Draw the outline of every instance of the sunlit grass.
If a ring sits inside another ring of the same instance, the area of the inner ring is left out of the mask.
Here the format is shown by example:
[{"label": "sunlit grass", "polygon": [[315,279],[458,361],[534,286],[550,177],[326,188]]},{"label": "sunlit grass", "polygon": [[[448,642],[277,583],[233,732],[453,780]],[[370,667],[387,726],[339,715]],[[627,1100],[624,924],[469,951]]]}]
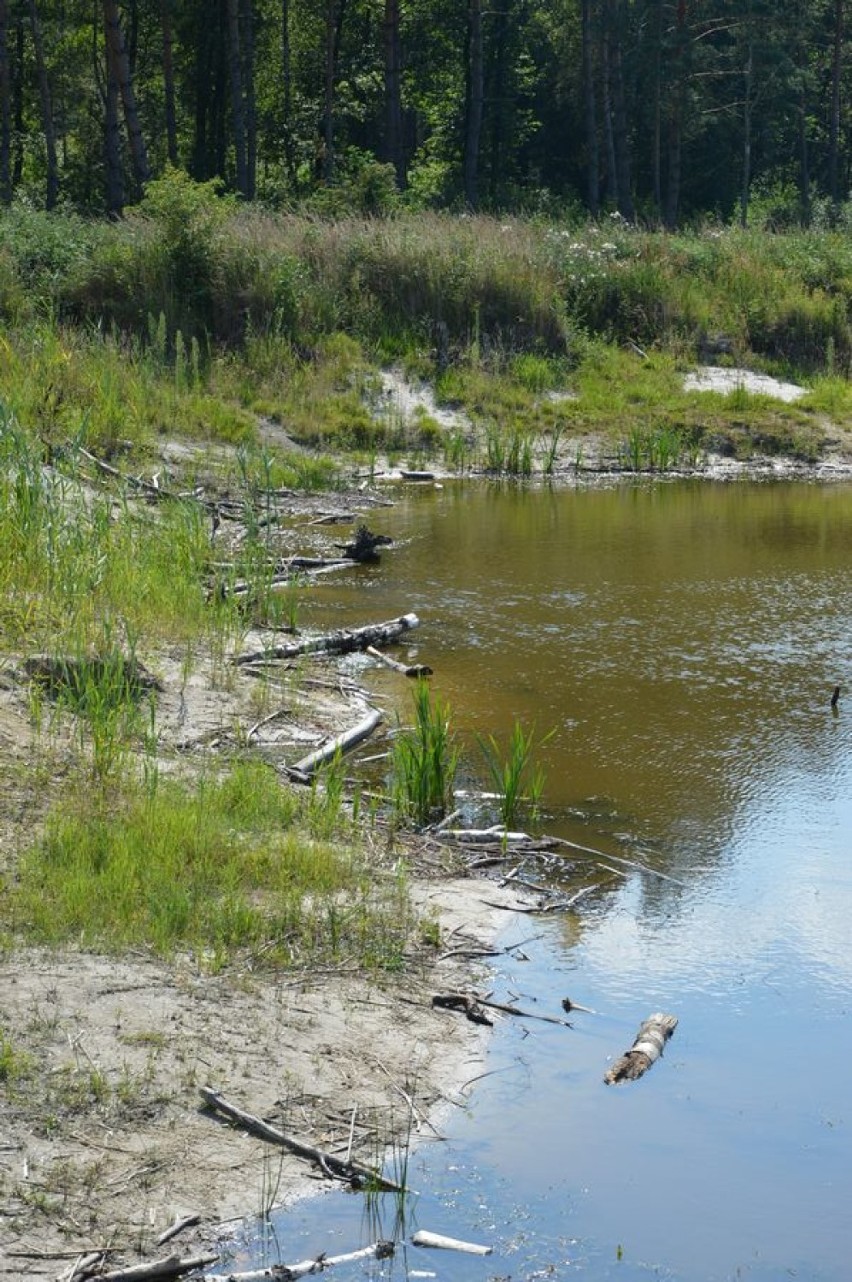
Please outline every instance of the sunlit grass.
[{"label": "sunlit grass", "polygon": [[127,781],[119,788],[67,797],[48,819],[43,837],[21,855],[17,877],[1,904],[6,927],[16,938],[53,944],[72,941],[85,947],[112,950],[146,946],[162,956],[189,949],[206,964],[221,965],[238,953],[262,954],[268,962],[295,966],[308,962],[398,965],[411,925],[402,884],[393,876],[377,883],[353,847],[312,838],[301,804],[263,764],[242,764],[221,778],[203,778],[194,786],[163,779],[153,791]]}]

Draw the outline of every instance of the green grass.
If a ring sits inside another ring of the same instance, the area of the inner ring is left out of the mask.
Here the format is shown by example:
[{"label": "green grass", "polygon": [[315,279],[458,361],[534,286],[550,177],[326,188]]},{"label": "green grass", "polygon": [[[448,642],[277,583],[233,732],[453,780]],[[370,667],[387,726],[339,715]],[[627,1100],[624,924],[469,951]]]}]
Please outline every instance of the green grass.
[{"label": "green grass", "polygon": [[391,757],[391,794],[394,811],[402,821],[421,827],[442,816],[452,801],[453,786],[458,759],[458,750],[452,730],[450,710],[440,696],[433,694],[426,679],[418,679],[413,692],[414,726],[401,729],[394,741]]},{"label": "green grass", "polygon": [[537,740],[534,726],[526,731],[520,722],[515,721],[507,743],[503,746],[493,735],[476,737],[485,762],[491,787],[497,794],[500,819],[505,828],[509,829],[516,825],[522,809],[527,809],[534,819],[541,799],[545,781],[543,769],[536,761],[537,754],[552,736],[553,731]]},{"label": "green grass", "polygon": [[163,779],[152,792],[125,780],[120,787],[66,797],[49,818],[42,838],[21,855],[16,881],[4,895],[2,912],[12,936],[53,945],[73,941],[82,947],[107,950],[146,947],[163,956],[190,950],[201,964],[220,966],[238,954],[252,953],[270,963],[288,965],[355,963],[375,967],[399,965],[412,925],[405,903],[404,888],[395,877],[378,884],[353,847],[314,838],[297,799],[266,766],[246,762],[220,778],[202,778],[194,787]]}]

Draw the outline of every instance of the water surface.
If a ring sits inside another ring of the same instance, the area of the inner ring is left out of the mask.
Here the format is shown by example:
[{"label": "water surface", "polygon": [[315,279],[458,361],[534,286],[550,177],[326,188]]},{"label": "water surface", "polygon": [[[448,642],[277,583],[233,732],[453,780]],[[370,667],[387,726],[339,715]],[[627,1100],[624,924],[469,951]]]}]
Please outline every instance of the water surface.
[{"label": "water surface", "polygon": [[[413,1252],[384,1267],[388,1275],[429,1268],[441,1278],[562,1276],[695,1279],[846,1279],[852,1258],[852,1219],[847,1207],[852,1171],[852,589],[852,488],[811,485],[675,482],[572,491],[460,485],[403,494],[395,509],[378,512],[371,523],[400,541],[378,566],[315,588],[303,620],[323,625],[370,622],[414,609],[422,620],[409,654],[430,664],[461,732],[507,734],[515,717],[554,734],[546,749],[546,828],[665,872],[672,881],[633,871],[588,896],[578,913],[538,926],[526,918],[507,924],[507,943],[540,929],[544,936],[499,966],[495,986],[556,1013],[566,993],[600,1013],[576,1018],[575,1030],[504,1023],[493,1035],[489,1069],[466,1110],[450,1119],[450,1143],[422,1148],[416,1156],[414,1220],[435,1230],[494,1243],[488,1260]],[[371,1236],[358,1199],[337,1197],[282,1213],[278,1227],[284,1259],[323,1250],[351,1248]],[[657,1008],[681,1019],[664,1061],[636,1086],[602,1086],[608,1059],[628,1047],[641,1019]],[[371,677],[380,696],[399,699],[399,679],[385,671]],[[834,715],[828,703],[834,685],[849,680],[849,694]]]}]

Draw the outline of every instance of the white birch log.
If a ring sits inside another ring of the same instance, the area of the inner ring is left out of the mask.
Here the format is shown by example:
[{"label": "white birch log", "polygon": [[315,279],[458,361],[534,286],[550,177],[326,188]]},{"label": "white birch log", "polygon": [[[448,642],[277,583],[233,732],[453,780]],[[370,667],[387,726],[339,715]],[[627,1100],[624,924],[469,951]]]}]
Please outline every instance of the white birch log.
[{"label": "white birch log", "polygon": [[286,1280],[323,1272],[334,1266],[372,1257],[383,1259],[391,1257],[394,1253],[394,1243],[386,1241],[379,1241],[364,1248],[337,1256],[328,1256],[323,1254],[316,1258],[288,1265],[280,1264],[257,1270],[224,1274],[204,1274],[204,1282],[264,1282],[268,1279]]},{"label": "white birch log", "polygon": [[417,614],[409,613],[395,619],[354,629],[343,629],[308,640],[304,640],[238,655],[232,660],[237,666],[264,661],[282,661],[296,658],[308,653],[329,653],[342,654],[365,649],[371,645],[391,644],[408,631],[420,626]]},{"label": "white birch log", "polygon": [[432,668],[425,664],[407,665],[403,664],[377,650],[373,645],[366,647],[366,653],[384,665],[410,678],[425,677],[433,674]]},{"label": "white birch log", "polygon": [[492,1253],[492,1246],[472,1243],[424,1230],[418,1230],[413,1235],[411,1239],[413,1245],[434,1248],[453,1250],[469,1254],[482,1255],[488,1255]]},{"label": "white birch log", "polygon": [[320,765],[334,757],[338,750],[342,753],[349,751],[369,736],[382,720],[382,712],[371,708],[367,715],[353,727],[334,738],[299,761],[289,768],[294,775],[310,776]]},{"label": "white birch log", "polygon": [[614,1063],[603,1079],[606,1084],[637,1080],[645,1073],[662,1054],[665,1044],[672,1035],[678,1023],[677,1017],[661,1013],[654,1013],[642,1023],[631,1048]]}]

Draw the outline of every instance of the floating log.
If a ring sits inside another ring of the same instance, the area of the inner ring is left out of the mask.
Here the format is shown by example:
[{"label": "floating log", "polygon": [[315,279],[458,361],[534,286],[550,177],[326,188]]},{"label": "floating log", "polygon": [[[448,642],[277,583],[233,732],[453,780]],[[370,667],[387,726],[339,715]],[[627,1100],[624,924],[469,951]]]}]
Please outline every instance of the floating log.
[{"label": "floating log", "polygon": [[433,669],[426,664],[405,665],[389,657],[371,645],[366,647],[366,653],[378,661],[409,678],[427,677],[433,674]]},{"label": "floating log", "polygon": [[435,473],[430,471],[400,469],[400,475],[401,479],[409,481],[424,482],[430,482],[435,480]]},{"label": "floating log", "polygon": [[609,1084],[638,1080],[662,1054],[665,1044],[672,1035],[678,1023],[677,1017],[661,1013],[655,1013],[643,1022],[631,1048],[616,1061],[604,1077],[604,1083]]},{"label": "floating log", "polygon": [[284,1147],[295,1155],[315,1163],[328,1175],[348,1182],[357,1188],[365,1184],[380,1190],[398,1192],[403,1191],[400,1185],[387,1179],[377,1171],[354,1161],[345,1161],[330,1153],[292,1138],[255,1115],[249,1113],[228,1101],[218,1092],[209,1087],[201,1087],[200,1092],[207,1105],[265,1141]]},{"label": "floating log", "polygon": [[290,660],[308,653],[324,653],[345,654],[375,646],[393,643],[408,631],[420,626],[417,614],[409,613],[395,619],[355,629],[343,629],[314,638],[236,655],[232,661],[239,666],[258,662]]},{"label": "floating log", "polygon": [[328,742],[288,768],[288,772],[296,776],[309,777],[323,763],[333,758],[338,751],[342,754],[350,750],[369,736],[382,720],[382,713],[376,709],[370,709],[367,715],[357,724]]},{"label": "floating log", "polygon": [[163,1282],[204,1268],[208,1265],[215,1263],[219,1257],[215,1255],[181,1258],[177,1256],[171,1256],[164,1259],[97,1274],[97,1282]]},{"label": "floating log", "polygon": [[276,1279],[280,1282],[288,1282],[292,1279],[322,1272],[333,1266],[373,1257],[380,1260],[392,1257],[395,1249],[393,1242],[380,1240],[364,1248],[337,1256],[329,1256],[324,1253],[314,1259],[299,1262],[291,1265],[279,1264],[262,1269],[243,1272],[231,1272],[227,1274],[204,1274],[204,1282],[264,1282],[268,1279]]},{"label": "floating log", "polygon": [[834,710],[837,708],[841,692],[841,685],[836,685],[831,698],[831,706]]},{"label": "floating log", "polygon": [[492,1253],[493,1247],[486,1245],[468,1242],[432,1232],[427,1230],[417,1230],[412,1236],[411,1241],[413,1245],[424,1247],[453,1250],[465,1253],[484,1256]]}]

